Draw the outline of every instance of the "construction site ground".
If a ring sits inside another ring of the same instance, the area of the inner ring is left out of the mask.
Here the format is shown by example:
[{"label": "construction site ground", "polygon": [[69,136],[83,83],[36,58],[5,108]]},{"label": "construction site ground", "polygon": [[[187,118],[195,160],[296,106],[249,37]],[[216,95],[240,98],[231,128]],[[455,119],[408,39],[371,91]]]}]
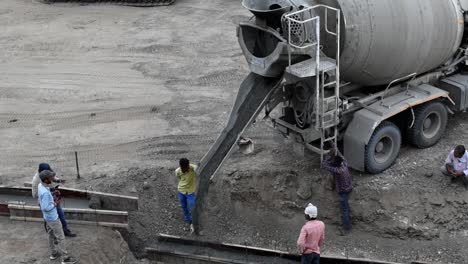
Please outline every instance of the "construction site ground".
[{"label": "construction site ground", "polygon": [[[130,214],[130,231],[124,235],[135,255],[139,257],[143,246],[155,246],[157,233],[164,233],[190,237],[177,201],[175,170],[179,158],[186,157],[196,162],[200,160],[225,124],[237,90],[248,69],[236,40],[236,24],[251,17],[238,0],[179,0],[172,6],[152,8],[136,8],[103,4],[81,5],[76,3],[47,5],[34,0],[2,0],[0,4],[0,143],[0,184],[12,186],[31,180],[39,162],[48,162],[69,187],[136,196],[140,197],[140,211]],[[319,207],[319,216],[327,225],[323,254],[402,262],[419,261],[446,263],[468,263],[468,191],[459,183],[453,184],[438,172],[448,151],[458,143],[468,143],[468,114],[460,114],[450,118],[448,128],[441,142],[432,148],[420,150],[405,144],[396,164],[383,174],[369,175],[353,171],[355,189],[350,198],[354,230],[349,236],[338,236],[340,218],[338,198],[329,175],[319,169],[319,157],[308,153],[301,155],[301,149],[282,138],[271,127],[270,123],[260,119],[245,133],[255,141],[255,152],[247,156],[235,152],[214,179],[203,215],[202,239],[294,251],[298,233],[303,223],[303,207],[310,201]],[[0,217],[0,263],[48,263],[46,236],[40,223],[13,222]],[[72,225],[79,237],[72,242],[73,249],[85,263],[120,263],[115,259],[126,250],[121,248],[120,237],[111,229]],[[81,178],[76,180],[75,150],[78,154]]]},{"label": "construction site ground", "polygon": [[[67,250],[74,256],[78,256],[81,263],[97,264],[102,263],[117,263],[141,264],[146,262],[137,260],[128,248],[127,242],[123,239],[119,232],[97,226],[88,226],[78,225],[73,227],[73,230],[81,235],[72,239],[67,239]],[[42,223],[14,221],[4,217],[0,217],[0,233],[1,237],[0,246],[0,263],[46,264],[59,262],[50,261],[47,249],[47,243],[41,243],[47,236]]]}]

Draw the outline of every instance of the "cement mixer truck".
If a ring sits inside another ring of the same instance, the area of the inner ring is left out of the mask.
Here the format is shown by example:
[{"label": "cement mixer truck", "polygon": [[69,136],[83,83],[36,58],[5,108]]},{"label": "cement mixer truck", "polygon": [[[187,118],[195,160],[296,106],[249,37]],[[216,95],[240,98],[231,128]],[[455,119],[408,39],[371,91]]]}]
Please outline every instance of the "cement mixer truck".
[{"label": "cement mixer truck", "polygon": [[263,110],[276,129],[305,147],[323,157],[330,142],[340,145],[349,164],[354,169],[375,174],[383,171],[390,167],[398,157],[402,140],[406,140],[417,148],[428,148],[437,143],[443,135],[447,124],[448,115],[463,111],[468,107],[467,43],[465,27],[468,21],[468,0],[245,0],[241,3],[254,15],[250,20],[240,23],[237,29],[238,40],[251,72],[242,83],[226,126],[215,143],[203,159],[199,170],[201,195],[207,188],[207,181],[218,169],[234,148],[245,129]]}]

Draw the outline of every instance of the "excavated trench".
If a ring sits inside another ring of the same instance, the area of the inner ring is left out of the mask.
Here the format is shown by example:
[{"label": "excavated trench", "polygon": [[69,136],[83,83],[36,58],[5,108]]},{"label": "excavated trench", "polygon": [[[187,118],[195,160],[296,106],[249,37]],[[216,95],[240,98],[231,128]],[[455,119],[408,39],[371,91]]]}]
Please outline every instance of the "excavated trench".
[{"label": "excavated trench", "polygon": [[[298,255],[287,252],[260,248],[251,246],[239,245],[188,239],[172,236],[162,234],[158,236],[158,243],[153,247],[144,247],[143,241],[139,241],[126,230],[119,230],[122,236],[127,242],[130,248],[137,258],[145,258],[157,263],[174,264],[184,263],[199,264],[232,263],[237,264],[260,263],[289,264],[300,263],[302,258]],[[321,263],[328,264],[399,264],[394,262],[380,261],[360,258],[321,256]],[[410,262],[413,263],[423,263],[421,262]]]},{"label": "excavated trench", "polygon": [[[207,207],[202,216],[204,226],[208,226],[199,237],[191,236],[187,231],[183,231],[183,223],[177,201],[173,203],[168,200],[175,198],[172,193],[172,188],[166,189],[165,184],[152,183],[158,189],[141,190],[140,202],[143,212],[134,212],[130,217],[129,230],[119,230],[134,254],[139,258],[155,258],[155,251],[148,255],[145,251],[145,247],[156,248],[164,255],[168,254],[177,259],[191,259],[196,255],[201,258],[209,256],[221,259],[242,258],[250,260],[257,259],[262,264],[261,257],[251,252],[246,256],[245,252],[238,254],[221,252],[206,245],[200,246],[206,241],[224,241],[232,243],[294,252],[294,245],[298,229],[303,224],[302,205],[306,200],[298,196],[299,188],[302,193],[303,181],[314,181],[322,187],[316,187],[308,200],[312,200],[319,205],[321,218],[328,226],[328,240],[324,248],[330,248],[334,244],[333,232],[334,226],[339,226],[337,203],[333,191],[329,189],[328,183],[325,179],[307,178],[306,175],[288,170],[271,170],[267,172],[263,170],[244,170],[232,172],[229,168],[211,188],[210,194],[207,198]],[[409,241],[438,240],[439,234],[425,233],[412,225],[397,221],[393,223],[386,215],[392,215],[392,205],[389,201],[391,193],[365,190],[358,184],[357,189],[350,201],[353,206],[353,222],[357,231],[386,237],[390,239],[403,239]],[[167,244],[157,238],[161,232],[195,240],[193,247],[186,247],[177,243]],[[154,173],[144,170],[123,176],[138,181]],[[268,263],[298,263],[293,259],[273,258],[276,262]],[[379,259],[396,260],[392,257],[380,256],[371,259]],[[393,201],[399,200],[404,193],[394,194]],[[276,219],[266,226],[265,219],[272,219]],[[355,262],[353,263],[391,263],[393,262]],[[412,203],[413,198],[409,195],[407,202]],[[191,252],[189,256],[183,256],[182,252]],[[377,214],[383,210],[389,210],[388,213]],[[410,206],[407,212],[415,210]],[[364,255],[360,259],[372,257]],[[405,263],[418,260],[414,258]],[[351,254],[355,259],[360,256]],[[273,190],[274,196],[267,190]],[[218,262],[199,262],[203,263],[220,263]],[[333,206],[326,206],[327,202]],[[158,192],[158,197],[153,196]],[[360,248],[365,251],[370,249]]]}]

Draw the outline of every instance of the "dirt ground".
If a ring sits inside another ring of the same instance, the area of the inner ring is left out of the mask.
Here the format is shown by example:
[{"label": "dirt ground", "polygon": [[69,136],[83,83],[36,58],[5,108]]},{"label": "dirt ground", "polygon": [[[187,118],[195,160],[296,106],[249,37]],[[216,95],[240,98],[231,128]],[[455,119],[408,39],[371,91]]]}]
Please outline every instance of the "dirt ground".
[{"label": "dirt ground", "polygon": [[[46,5],[33,0],[2,0],[0,4],[0,44],[2,48],[0,55],[0,185],[20,185],[31,178],[38,163],[46,161],[73,187],[140,196],[141,211],[131,215],[129,245],[138,254],[140,247],[155,245],[157,233],[190,236],[184,229],[183,217],[177,201],[174,170],[180,157],[185,156],[194,161],[200,160],[224,125],[240,83],[248,71],[236,39],[235,24],[251,17],[238,0],[179,0],[172,7],[136,8],[100,4],[94,5],[62,4]],[[406,262],[418,260],[439,263],[468,263],[468,221],[468,193],[460,184],[452,184],[437,171],[448,151],[458,143],[468,144],[468,114],[461,114],[450,119],[449,127],[442,141],[430,149],[420,150],[404,145],[397,163],[381,175],[369,175],[353,172],[355,187],[350,199],[354,229],[350,236],[343,237],[336,234],[340,222],[337,195],[331,188],[330,177],[319,169],[318,157],[312,154],[301,155],[297,147],[279,137],[268,122],[260,120],[246,132],[256,143],[256,151],[248,156],[236,153],[230,158],[212,184],[204,215],[202,239],[214,240],[294,251],[297,235],[303,223],[302,207],[311,201],[319,207],[319,216],[328,225],[323,254]],[[1,219],[0,263],[30,263],[45,256],[43,251],[19,254],[14,251],[22,247],[31,248],[25,241],[39,239],[40,227],[35,223],[16,225]],[[74,227],[80,234],[80,239],[88,236],[104,249],[113,231],[92,232],[83,227]],[[79,242],[75,245],[83,256],[97,250]],[[81,179],[76,179],[74,151],[79,157]],[[15,232],[15,228],[27,228],[34,232]]]},{"label": "dirt ground", "polygon": [[[59,263],[59,261],[50,261],[48,252],[47,235],[41,222],[36,223],[16,221],[12,221],[4,217],[0,217],[0,236],[1,234],[0,249],[1,253],[0,260],[1,263],[45,264],[54,263]],[[78,257],[81,263],[94,263],[98,264],[111,263],[144,263],[144,261],[138,261],[128,248],[127,244],[118,232],[110,229],[96,226],[77,226],[73,228],[75,232],[81,234],[75,238],[66,239],[68,253],[74,257]]]}]

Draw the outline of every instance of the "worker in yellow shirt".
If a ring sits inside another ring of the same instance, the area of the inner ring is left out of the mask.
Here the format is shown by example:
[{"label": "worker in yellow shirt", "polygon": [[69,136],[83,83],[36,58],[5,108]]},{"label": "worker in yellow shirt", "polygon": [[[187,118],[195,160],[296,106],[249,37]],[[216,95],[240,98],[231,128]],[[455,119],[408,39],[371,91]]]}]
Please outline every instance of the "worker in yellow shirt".
[{"label": "worker in yellow shirt", "polygon": [[192,223],[192,219],[191,212],[194,207],[195,203],[195,195],[197,180],[197,176],[196,172],[197,166],[190,163],[188,159],[182,158],[179,162],[180,167],[175,170],[175,173],[179,181],[178,186],[178,195],[181,206],[183,210],[186,222],[190,225],[190,231],[194,233],[194,228]]}]

